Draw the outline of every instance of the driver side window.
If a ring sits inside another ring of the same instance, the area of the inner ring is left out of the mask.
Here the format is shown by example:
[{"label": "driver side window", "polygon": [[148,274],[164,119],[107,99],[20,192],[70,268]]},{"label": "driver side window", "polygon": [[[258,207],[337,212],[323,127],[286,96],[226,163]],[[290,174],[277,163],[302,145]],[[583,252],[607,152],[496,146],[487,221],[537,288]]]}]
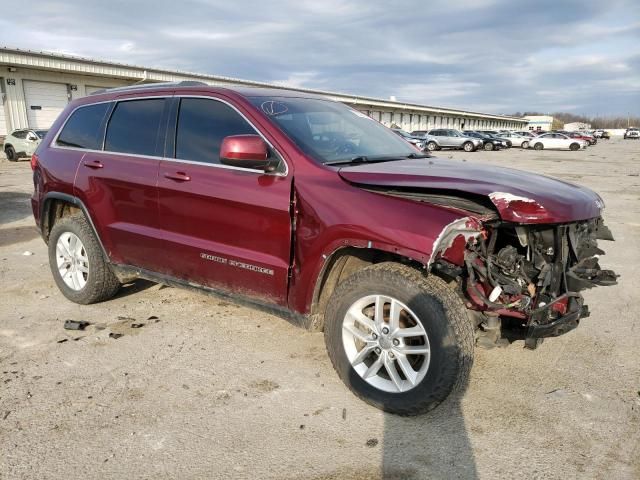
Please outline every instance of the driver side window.
[{"label": "driver side window", "polygon": [[193,98],[182,98],[179,107],[176,132],[175,153],[175,158],[213,164],[220,164],[219,154],[222,141],[227,135],[256,134],[256,130],[235,110],[224,103],[213,99]]}]

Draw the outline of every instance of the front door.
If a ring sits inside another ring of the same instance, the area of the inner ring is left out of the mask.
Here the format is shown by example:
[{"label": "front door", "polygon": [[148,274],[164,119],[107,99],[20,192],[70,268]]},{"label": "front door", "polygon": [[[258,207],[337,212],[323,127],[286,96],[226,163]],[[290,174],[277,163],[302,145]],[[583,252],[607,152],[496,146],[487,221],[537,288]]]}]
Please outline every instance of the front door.
[{"label": "front door", "polygon": [[291,228],[290,205],[292,172],[266,174],[260,171],[223,165],[218,158],[223,137],[241,134],[256,134],[256,129],[231,105],[218,99],[184,97],[174,99],[174,110],[168,131],[167,156],[160,164],[159,177],[159,220],[165,242],[165,262],[168,275],[191,282],[260,298],[270,303],[285,305],[286,299],[291,248]]}]

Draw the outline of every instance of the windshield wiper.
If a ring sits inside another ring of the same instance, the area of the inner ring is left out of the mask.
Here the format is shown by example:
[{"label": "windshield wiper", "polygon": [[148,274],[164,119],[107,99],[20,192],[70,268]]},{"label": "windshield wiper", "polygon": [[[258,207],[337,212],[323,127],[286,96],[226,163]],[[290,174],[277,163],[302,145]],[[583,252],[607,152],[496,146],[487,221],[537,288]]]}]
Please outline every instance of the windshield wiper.
[{"label": "windshield wiper", "polygon": [[332,161],[324,162],[325,165],[331,165],[352,164],[356,164],[369,162],[371,160],[366,156],[357,156],[350,159],[345,159]]},{"label": "windshield wiper", "polygon": [[346,159],[324,162],[325,165],[345,165],[350,164],[373,163],[393,161],[401,160],[409,158],[411,159],[418,158],[427,158],[431,156],[427,154],[417,153],[411,153],[407,155],[397,155],[391,156],[377,157],[357,156],[350,159]]}]

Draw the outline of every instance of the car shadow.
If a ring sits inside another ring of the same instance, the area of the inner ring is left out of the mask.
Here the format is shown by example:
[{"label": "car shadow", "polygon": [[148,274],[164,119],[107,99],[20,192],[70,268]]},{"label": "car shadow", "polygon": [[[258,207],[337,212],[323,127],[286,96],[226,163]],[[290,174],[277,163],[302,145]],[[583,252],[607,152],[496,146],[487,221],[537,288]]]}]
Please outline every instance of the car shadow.
[{"label": "car shadow", "polygon": [[[382,479],[410,480],[417,479],[474,479],[478,478],[472,445],[466,425],[462,408],[462,400],[468,388],[468,377],[463,383],[458,385],[445,401],[429,412],[418,416],[406,417],[385,413],[384,424],[384,437],[382,441]],[[466,360],[472,363],[472,358]]]},{"label": "car shadow", "polygon": [[158,284],[144,279],[138,279],[131,282],[122,285],[118,292],[110,301],[124,298],[144,291]]},{"label": "car shadow", "polygon": [[461,391],[451,395],[446,401],[430,412],[417,417],[403,417],[385,413],[384,436],[382,443],[382,479],[400,480],[449,478],[464,479],[478,479],[472,445],[465,423],[460,401],[465,393]]},{"label": "car shadow", "polygon": [[13,192],[0,192],[0,224],[3,224],[17,221],[32,215],[30,200],[30,194],[22,192]]}]

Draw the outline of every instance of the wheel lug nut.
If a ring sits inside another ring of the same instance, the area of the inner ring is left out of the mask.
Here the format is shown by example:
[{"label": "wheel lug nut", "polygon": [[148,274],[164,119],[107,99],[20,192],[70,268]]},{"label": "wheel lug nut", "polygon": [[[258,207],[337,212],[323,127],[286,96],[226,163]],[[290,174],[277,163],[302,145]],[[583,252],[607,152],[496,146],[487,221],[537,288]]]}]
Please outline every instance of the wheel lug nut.
[{"label": "wheel lug nut", "polygon": [[395,357],[393,352],[389,352],[389,357],[393,359]]},{"label": "wheel lug nut", "polygon": [[398,346],[399,344],[400,343],[398,339],[393,339],[393,344],[394,346]]},{"label": "wheel lug nut", "polygon": [[379,355],[381,353],[381,349],[378,347],[375,348],[375,353]]},{"label": "wheel lug nut", "polygon": [[382,333],[386,335],[387,334],[389,333],[389,329],[387,327],[383,327],[382,332]]},{"label": "wheel lug nut", "polygon": [[378,337],[379,336],[375,333],[373,333],[372,336],[373,339],[377,339]]}]

